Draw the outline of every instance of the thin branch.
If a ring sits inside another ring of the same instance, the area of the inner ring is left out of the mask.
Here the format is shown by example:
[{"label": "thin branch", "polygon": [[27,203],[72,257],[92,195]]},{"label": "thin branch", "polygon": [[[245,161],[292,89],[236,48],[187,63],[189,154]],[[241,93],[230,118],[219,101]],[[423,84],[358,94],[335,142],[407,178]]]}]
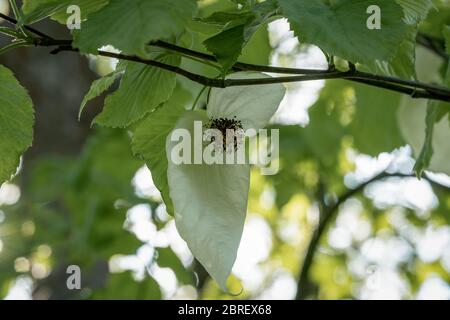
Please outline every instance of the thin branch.
[{"label": "thin branch", "polygon": [[[413,98],[423,98],[433,100],[450,101],[450,90],[446,88],[412,81],[360,72],[353,68],[348,71],[339,71],[332,69],[324,70],[284,68],[241,63],[236,63],[233,68],[236,71],[254,71],[283,74],[296,75],[289,77],[278,77],[263,79],[215,79],[196,74],[176,66],[165,64],[155,60],[145,59],[134,56],[113,53],[99,50],[97,54],[102,56],[137,62],[152,66],[176,73],[198,83],[206,86],[223,88],[235,86],[243,86],[308,81],[330,79],[343,79],[409,95]],[[28,26],[24,26],[27,30],[41,37],[33,40],[34,46],[58,47],[50,53],[56,54],[63,51],[78,52],[78,49],[72,47],[72,40],[56,40],[49,36],[35,29]],[[161,41],[156,41],[149,44],[204,60],[210,62],[218,62],[214,56],[204,53],[181,47]],[[17,20],[4,15],[0,14],[2,18],[13,24],[17,24]]]},{"label": "thin branch", "polygon": [[[40,37],[44,38],[53,39],[53,38],[46,34],[41,32],[38,30],[32,27],[26,25],[22,26],[27,30]],[[17,20],[2,13],[0,13],[0,18],[3,19],[11,24],[16,25],[17,25],[18,21]]]},{"label": "thin branch", "polygon": [[[266,72],[270,73],[298,75],[313,74],[321,74],[330,70],[299,69],[266,66],[237,62],[233,67],[234,70],[239,71],[249,71]],[[150,45],[169,50],[174,52],[178,52],[205,60],[213,62],[218,62],[216,58],[212,55],[201,52],[196,51],[182,47],[159,40],[160,41],[151,42]]]},{"label": "thin branch", "polygon": [[[271,78],[247,79],[221,79],[211,78],[196,74],[176,66],[169,65],[155,60],[145,59],[135,56],[131,56],[98,50],[97,54],[101,56],[136,62],[156,67],[176,73],[200,84],[210,87],[224,88],[228,87],[239,86],[262,85],[268,84],[283,83],[307,81],[327,79],[332,79],[343,78],[349,74],[339,72],[328,73],[326,72],[321,74]],[[78,51],[71,47],[62,47],[57,51]]]},{"label": "thin branch", "polygon": [[[349,199],[355,195],[363,191],[366,187],[375,182],[377,182],[387,178],[393,178],[397,177],[402,178],[412,178],[417,176],[397,173],[391,174],[386,172],[382,172],[371,179],[361,184],[354,189],[349,190],[338,198],[336,202],[330,206],[325,205],[321,205],[320,219],[319,224],[313,234],[305,256],[303,262],[298,282],[296,299],[301,300],[306,299],[308,294],[309,274],[310,269],[321,238],[331,222],[334,221],[339,212],[339,207]],[[440,184],[425,175],[424,179],[430,183],[433,187],[443,189],[450,191],[449,187]]]},{"label": "thin branch", "polygon": [[[389,90],[409,95],[413,98],[423,98],[433,100],[450,101],[450,90],[445,88],[426,84],[388,77],[379,76],[361,72],[355,70],[343,71],[314,70],[308,69],[290,69],[259,66],[239,63],[234,66],[239,70],[256,71],[275,73],[302,74],[302,75],[286,77],[277,77],[261,79],[220,79],[210,78],[197,74],[191,72],[181,68],[169,65],[153,60],[145,59],[134,56],[119,54],[103,51],[98,51],[97,55],[142,63],[176,73],[200,84],[212,87],[224,88],[235,86],[242,86],[297,82],[331,79],[343,79]],[[51,53],[58,53],[62,51],[79,51],[73,47],[62,45]],[[52,46],[53,41],[44,41],[36,45]],[[66,44],[66,41],[55,40],[56,45]]]},{"label": "thin branch", "polygon": [[[181,68],[165,64],[157,61],[131,56],[103,51],[98,51],[97,55],[108,57],[137,62],[164,69],[181,75],[193,81],[206,86],[224,88],[233,86],[256,85],[308,81],[330,79],[342,79],[365,84],[409,95],[413,98],[422,98],[445,101],[450,101],[450,90],[445,88],[416,82],[388,77],[374,75],[354,70],[344,71],[335,71],[307,69],[298,69],[274,67],[262,66],[250,64],[238,63],[233,68],[238,71],[255,71],[299,75],[290,77],[278,77],[263,79],[243,79],[239,80],[227,79],[217,79],[205,77],[188,71]],[[36,46],[58,46],[52,53],[54,54],[64,51],[72,51],[77,52],[78,50],[72,47],[70,40],[57,40],[43,38],[35,42]],[[204,59],[211,62],[216,62],[216,58],[210,55],[158,41],[152,44],[156,44],[160,47],[176,51],[186,55],[188,54],[194,57]]]},{"label": "thin branch", "polygon": [[[116,53],[100,50],[96,53],[101,56],[112,58],[140,63],[159,68],[176,73],[189,79],[197,83],[210,87],[224,88],[228,87],[239,86],[264,85],[268,84],[283,83],[331,79],[344,78],[350,74],[343,72],[328,72],[326,71],[320,74],[316,74],[297,76],[270,78],[246,79],[221,79],[211,78],[196,74],[179,67],[167,64],[154,60],[141,58],[136,56],[132,56]],[[70,46],[63,45],[52,51],[51,54],[56,54],[63,51],[75,52],[79,52],[79,50]],[[42,41],[37,43],[37,45],[46,46],[52,46],[52,41]],[[56,40],[60,44],[65,44],[65,40]]]},{"label": "thin branch", "polygon": [[414,88],[423,89],[430,93],[434,93],[444,95],[448,93],[448,88],[443,87],[414,81],[401,79],[388,76],[383,76],[371,74],[365,72],[357,71],[355,69],[355,74],[353,77],[354,79],[369,80],[391,83],[407,86]]},{"label": "thin branch", "polygon": [[[373,86],[379,87],[393,91],[404,93],[416,98],[426,98],[428,95],[416,90],[418,89],[423,89],[430,93],[434,93],[444,99],[448,97],[449,91],[447,88],[406,80],[385,76],[375,75],[363,72],[357,71],[353,68],[354,76],[350,77],[345,77],[346,80],[363,83]],[[241,63],[237,62],[232,69],[239,71],[253,71],[273,73],[299,75],[302,74],[322,74],[331,70],[300,69],[292,68],[274,67],[251,64]],[[156,41],[151,43],[151,45],[200,58],[208,61],[217,62],[216,58],[211,55],[185,48],[162,41]]]},{"label": "thin branch", "polygon": [[418,33],[416,39],[417,43],[430,50],[439,56],[446,60],[450,59],[450,55],[446,53],[445,45],[445,41],[442,39],[430,36],[422,33]]},{"label": "thin branch", "polygon": [[[427,91],[445,95],[449,93],[448,88],[407,80],[386,76],[376,75],[358,71],[353,67],[354,75],[347,80],[371,80],[377,82],[386,82],[427,90]],[[234,65],[233,69],[240,71],[254,71],[271,73],[296,75],[313,74],[322,74],[330,70],[301,69],[293,68],[274,67],[243,63],[238,62]],[[203,59],[208,61],[217,62],[217,60],[214,56],[182,47],[162,41],[156,41],[149,44],[151,45],[192,56]]]}]

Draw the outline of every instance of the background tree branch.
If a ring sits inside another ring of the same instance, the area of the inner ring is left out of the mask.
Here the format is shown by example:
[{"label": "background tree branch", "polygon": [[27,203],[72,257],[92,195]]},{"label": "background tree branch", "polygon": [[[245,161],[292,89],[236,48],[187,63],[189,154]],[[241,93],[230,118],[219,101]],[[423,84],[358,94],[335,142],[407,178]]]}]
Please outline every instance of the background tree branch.
[{"label": "background tree branch", "polygon": [[[319,185],[319,196],[320,203],[319,206],[319,223],[317,227],[314,231],[307,250],[303,260],[302,266],[298,280],[296,299],[299,300],[303,300],[307,298],[311,284],[309,280],[309,272],[313,262],[315,254],[323,235],[329,226],[335,219],[339,213],[339,207],[349,199],[355,195],[361,192],[368,186],[373,183],[389,178],[399,177],[402,178],[412,178],[416,176],[397,173],[391,174],[384,171],[356,187],[339,196],[336,202],[330,205],[323,200],[324,194],[323,186]],[[422,178],[428,181],[433,187],[450,190],[450,188],[437,183],[426,175]]]}]

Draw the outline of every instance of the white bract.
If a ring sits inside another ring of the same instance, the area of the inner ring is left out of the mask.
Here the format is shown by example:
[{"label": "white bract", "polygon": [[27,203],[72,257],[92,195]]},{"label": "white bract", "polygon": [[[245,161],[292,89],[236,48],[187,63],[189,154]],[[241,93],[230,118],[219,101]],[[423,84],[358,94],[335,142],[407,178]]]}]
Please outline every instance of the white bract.
[{"label": "white bract", "polygon": [[[181,236],[187,243],[193,254],[225,292],[227,289],[226,283],[236,258],[237,252],[241,238],[247,209],[247,203],[250,180],[250,166],[246,164],[175,164],[170,157],[172,150],[178,143],[171,140],[171,135],[168,135],[165,152],[168,156],[168,180],[171,198],[173,202],[176,225]],[[212,88],[206,112],[202,111],[186,111],[179,119],[174,129],[186,129],[192,134],[194,130],[194,121],[201,121],[206,124],[215,119],[235,119],[241,123],[244,130],[251,129],[259,130],[265,127],[275,113],[285,94],[285,87],[281,84],[233,87],[223,89]],[[233,74],[232,79],[257,78],[266,78],[269,76],[259,73],[246,73]],[[200,147],[194,144],[193,148]]]}]

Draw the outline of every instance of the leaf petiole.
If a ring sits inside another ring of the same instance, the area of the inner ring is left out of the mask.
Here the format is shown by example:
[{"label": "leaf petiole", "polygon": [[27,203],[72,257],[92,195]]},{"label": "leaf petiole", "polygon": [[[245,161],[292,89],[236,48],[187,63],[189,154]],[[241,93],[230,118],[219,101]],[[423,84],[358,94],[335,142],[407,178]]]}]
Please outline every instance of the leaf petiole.
[{"label": "leaf petiole", "polygon": [[10,50],[21,47],[25,47],[30,45],[29,42],[28,42],[24,40],[18,40],[20,41],[13,42],[6,46],[2,48],[0,48],[0,55],[1,55],[5,53]]},{"label": "leaf petiole", "polygon": [[6,27],[0,27],[0,33],[13,38],[20,38],[23,36],[16,31],[16,30]]},{"label": "leaf petiole", "polygon": [[200,91],[195,100],[190,110],[194,110],[201,97],[207,88],[209,88],[208,86],[204,86]]},{"label": "leaf petiole", "polygon": [[16,25],[19,30],[23,35],[24,36],[28,38],[29,36],[22,22],[23,20],[22,21],[20,10],[19,10],[15,1],[16,0],[9,0],[10,5],[16,18],[18,22]]}]

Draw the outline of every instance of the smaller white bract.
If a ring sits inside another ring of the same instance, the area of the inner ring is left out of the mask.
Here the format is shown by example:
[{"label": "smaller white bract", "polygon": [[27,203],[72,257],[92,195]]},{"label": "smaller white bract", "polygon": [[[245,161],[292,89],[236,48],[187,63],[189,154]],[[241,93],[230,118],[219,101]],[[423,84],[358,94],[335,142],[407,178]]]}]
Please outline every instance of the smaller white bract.
[{"label": "smaller white bract", "polygon": [[[202,163],[200,159],[194,159],[194,164],[178,164],[174,163],[171,158],[172,150],[178,143],[173,141],[169,134],[166,145],[166,153],[168,157],[168,169],[167,173],[171,199],[173,203],[177,229],[182,237],[187,243],[193,254],[220,286],[224,291],[228,291],[226,284],[236,257],[241,238],[246,214],[250,179],[250,166],[246,164],[195,164]],[[223,89],[212,88],[206,111],[186,111],[179,119],[174,130],[184,129],[194,135],[194,126],[195,122],[209,123],[212,129],[217,129],[224,133],[226,129],[259,130],[266,126],[278,108],[285,94],[285,87],[281,84],[235,87]],[[236,79],[255,78],[265,78],[269,76],[259,73],[244,72],[233,74],[230,78]],[[194,149],[204,147],[201,143],[192,145],[192,154],[202,155],[201,151]]]}]

